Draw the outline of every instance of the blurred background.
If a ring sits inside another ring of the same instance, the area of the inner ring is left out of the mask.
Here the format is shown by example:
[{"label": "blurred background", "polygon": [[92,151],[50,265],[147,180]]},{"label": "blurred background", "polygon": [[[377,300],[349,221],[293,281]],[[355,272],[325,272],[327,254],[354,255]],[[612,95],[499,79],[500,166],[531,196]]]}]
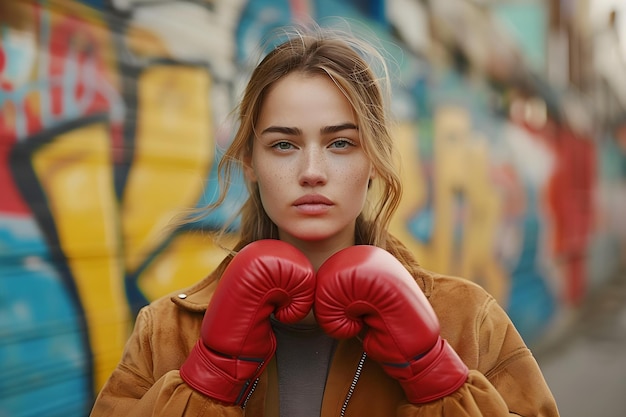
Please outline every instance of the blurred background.
[{"label": "blurred background", "polygon": [[243,184],[237,177],[225,208],[191,226],[165,232],[164,227],[180,209],[211,203],[217,194],[216,165],[235,128],[227,117],[236,104],[260,40],[276,27],[312,18],[321,22],[336,15],[363,25],[380,40],[394,60],[393,109],[406,193],[392,227],[428,269],[464,277],[482,285],[500,301],[539,360],[564,416],[622,416],[626,407],[626,286],[623,272],[626,246],[626,7],[623,0],[249,0],[0,0],[0,370],[0,417],[53,416],[87,416],[95,395],[118,362],[138,309],[154,299],[202,279],[225,255],[202,231],[218,229],[242,202]]}]

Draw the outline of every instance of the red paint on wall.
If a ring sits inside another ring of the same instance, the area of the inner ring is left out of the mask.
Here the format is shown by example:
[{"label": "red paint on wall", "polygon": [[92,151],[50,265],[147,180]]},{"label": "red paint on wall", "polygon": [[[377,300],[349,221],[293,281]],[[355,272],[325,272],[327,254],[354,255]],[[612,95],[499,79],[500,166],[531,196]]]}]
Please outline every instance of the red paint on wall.
[{"label": "red paint on wall", "polygon": [[553,221],[556,226],[553,245],[555,255],[565,262],[568,280],[567,285],[567,300],[576,305],[580,304],[585,295],[587,287],[586,267],[587,259],[586,249],[589,245],[589,240],[595,214],[593,202],[596,176],[596,164],[595,143],[589,138],[581,137],[566,127],[562,127],[558,132],[552,143],[557,159],[556,169],[549,185],[549,193],[551,205],[554,211],[553,216]]}]

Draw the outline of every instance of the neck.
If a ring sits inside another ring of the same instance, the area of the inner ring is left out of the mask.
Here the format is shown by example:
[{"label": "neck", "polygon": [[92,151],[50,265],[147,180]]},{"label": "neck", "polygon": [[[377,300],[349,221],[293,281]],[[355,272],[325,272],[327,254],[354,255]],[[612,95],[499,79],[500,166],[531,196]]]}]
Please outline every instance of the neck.
[{"label": "neck", "polygon": [[323,241],[305,241],[297,239],[289,239],[289,237],[281,237],[281,240],[291,244],[302,252],[309,260],[313,266],[314,270],[317,271],[322,264],[332,255],[339,251],[355,244],[354,239],[330,239]]}]

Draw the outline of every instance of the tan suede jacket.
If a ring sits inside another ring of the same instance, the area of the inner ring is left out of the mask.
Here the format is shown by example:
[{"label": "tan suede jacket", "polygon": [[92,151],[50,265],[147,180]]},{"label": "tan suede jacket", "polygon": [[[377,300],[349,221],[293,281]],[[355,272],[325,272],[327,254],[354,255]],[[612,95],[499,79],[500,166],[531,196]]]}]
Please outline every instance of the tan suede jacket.
[{"label": "tan suede jacket", "polygon": [[[558,417],[557,406],[536,361],[506,314],[493,298],[480,287],[464,279],[433,274],[421,268],[402,245],[395,240],[388,248],[411,272],[433,307],[440,321],[442,337],[447,340],[470,369],[468,381],[453,394],[430,403],[418,405],[408,403],[398,383],[386,375],[377,363],[366,358],[361,364],[363,352],[359,339],[340,341],[333,357],[324,393],[321,417],[425,417],[530,416]],[[178,294],[159,299],[141,310],[120,362],[99,394],[90,417],[192,416],[197,417],[278,417],[277,373],[274,362],[268,365],[245,409],[238,406],[226,406],[193,390],[180,378],[178,369],[198,339],[202,319],[218,279],[229,259],[226,259],[215,272],[202,281]]]}]

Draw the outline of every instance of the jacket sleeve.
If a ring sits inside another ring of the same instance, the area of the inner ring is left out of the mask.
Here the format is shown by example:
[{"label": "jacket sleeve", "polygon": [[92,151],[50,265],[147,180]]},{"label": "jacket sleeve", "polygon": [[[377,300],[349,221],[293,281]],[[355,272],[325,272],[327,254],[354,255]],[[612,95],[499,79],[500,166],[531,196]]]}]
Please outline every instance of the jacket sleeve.
[{"label": "jacket sleeve", "polygon": [[243,417],[243,409],[239,406],[227,406],[211,399],[190,388],[180,377],[178,369],[169,370],[157,378],[153,374],[152,357],[152,321],[150,307],[146,307],[138,314],[134,329],[125,347],[122,359],[105,384],[95,401],[90,417],[156,417],[160,416],[175,417],[191,416],[196,417]]},{"label": "jacket sleeve", "polygon": [[400,407],[398,415],[402,417],[506,417],[511,416],[534,417],[559,417],[556,404],[537,363],[508,316],[493,298],[489,298],[485,304],[481,314],[477,317],[478,339],[476,345],[478,361],[476,369],[472,369],[465,384],[455,392],[441,399],[422,405],[408,404]]}]

